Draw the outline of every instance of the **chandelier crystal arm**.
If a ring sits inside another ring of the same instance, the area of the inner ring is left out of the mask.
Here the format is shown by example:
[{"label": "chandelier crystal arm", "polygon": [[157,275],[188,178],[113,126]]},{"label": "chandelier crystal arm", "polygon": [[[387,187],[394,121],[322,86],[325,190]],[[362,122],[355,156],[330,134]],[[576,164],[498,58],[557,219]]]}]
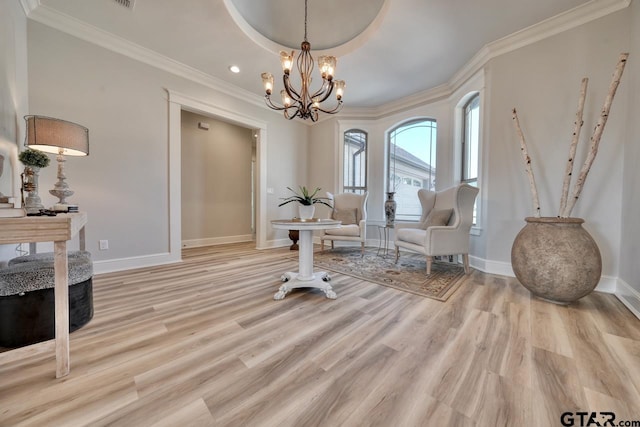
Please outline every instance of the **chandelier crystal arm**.
[{"label": "chandelier crystal arm", "polygon": [[273,109],[278,111],[285,110],[288,108],[286,107],[277,105],[271,100],[269,95],[265,95],[265,101],[268,106]]},{"label": "chandelier crystal arm", "polygon": [[300,115],[300,118],[301,116],[298,109],[293,115],[289,115],[289,109],[284,109],[284,117],[289,120],[291,120]]},{"label": "chandelier crystal arm", "polygon": [[[330,96],[333,91],[334,85],[333,81],[328,81],[330,82],[324,81],[322,87],[310,98],[314,99],[318,97],[321,97],[315,101],[314,102],[318,103],[318,104],[323,102]],[[327,83],[329,84],[324,84]]]},{"label": "chandelier crystal arm", "polygon": [[310,96],[311,99],[315,99],[324,95],[326,91],[329,86],[329,82],[326,80],[324,78],[321,86],[315,93]]},{"label": "chandelier crystal arm", "polygon": [[[272,101],[269,95],[265,95],[265,101],[268,106],[272,109],[278,111],[283,111],[286,119],[291,120],[299,115],[302,119],[304,116],[300,110],[300,108],[296,108],[295,105],[291,106],[282,106],[277,104]],[[295,112],[292,116],[289,111],[295,109]]]},{"label": "chandelier crystal arm", "polygon": [[298,102],[302,101],[302,98],[295,89],[291,86],[290,81],[289,75],[285,74],[283,76],[283,80],[284,88],[287,93],[294,101]]},{"label": "chandelier crystal arm", "polygon": [[326,110],[320,107],[317,107],[316,110],[320,111],[327,114],[332,114],[337,113],[341,109],[343,104],[342,101],[339,101],[337,105],[332,109],[330,110]]}]

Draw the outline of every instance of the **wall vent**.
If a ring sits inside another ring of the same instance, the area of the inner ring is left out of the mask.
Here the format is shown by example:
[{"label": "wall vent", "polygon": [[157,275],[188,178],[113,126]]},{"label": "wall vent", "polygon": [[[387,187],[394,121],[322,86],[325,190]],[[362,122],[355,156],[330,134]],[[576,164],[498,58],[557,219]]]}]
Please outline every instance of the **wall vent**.
[{"label": "wall vent", "polygon": [[113,0],[117,3],[131,10],[133,10],[135,4],[135,0]]}]

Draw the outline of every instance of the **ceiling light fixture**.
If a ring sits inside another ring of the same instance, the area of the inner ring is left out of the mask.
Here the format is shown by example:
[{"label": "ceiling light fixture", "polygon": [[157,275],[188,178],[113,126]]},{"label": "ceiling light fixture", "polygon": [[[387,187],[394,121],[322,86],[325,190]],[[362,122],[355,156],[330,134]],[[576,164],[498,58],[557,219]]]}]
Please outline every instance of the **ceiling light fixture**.
[{"label": "ceiling light fixture", "polygon": [[[263,84],[266,92],[265,99],[267,105],[274,110],[283,111],[285,118],[290,120],[296,117],[304,119],[311,119],[314,123],[318,118],[318,111],[333,115],[342,109],[342,97],[344,92],[345,84],[343,80],[333,80],[337,59],[333,56],[319,56],[318,61],[318,66],[320,70],[322,79],[322,85],[315,93],[310,92],[311,74],[314,67],[314,61],[310,52],[311,46],[307,39],[307,0],[305,0],[304,27],[304,39],[301,45],[301,50],[297,58],[297,67],[300,74],[301,86],[299,92],[293,88],[290,81],[290,73],[293,65],[294,51],[290,54],[284,51],[280,52],[281,64],[284,72],[283,77],[284,89],[280,92],[282,99],[282,106],[274,103],[270,98],[274,85],[274,79],[272,74],[266,73],[261,74]],[[337,105],[331,109],[321,108],[321,104],[330,96],[335,87],[336,93]]]},{"label": "ceiling light fixture", "polygon": [[231,72],[236,74],[240,72],[240,68],[236,65],[232,65],[228,67]]}]

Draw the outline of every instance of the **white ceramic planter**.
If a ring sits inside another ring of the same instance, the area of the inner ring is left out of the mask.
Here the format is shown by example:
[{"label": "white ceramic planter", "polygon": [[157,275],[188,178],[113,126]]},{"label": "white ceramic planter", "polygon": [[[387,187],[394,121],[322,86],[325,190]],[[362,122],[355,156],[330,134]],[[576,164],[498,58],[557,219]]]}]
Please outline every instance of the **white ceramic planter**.
[{"label": "white ceramic planter", "polygon": [[299,205],[299,218],[302,219],[312,219],[314,215],[315,210],[315,206],[313,205]]}]

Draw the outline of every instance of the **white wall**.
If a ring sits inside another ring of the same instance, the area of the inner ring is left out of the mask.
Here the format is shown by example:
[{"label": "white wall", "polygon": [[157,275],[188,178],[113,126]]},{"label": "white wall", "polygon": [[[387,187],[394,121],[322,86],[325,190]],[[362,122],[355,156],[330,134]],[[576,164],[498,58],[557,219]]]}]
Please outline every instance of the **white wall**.
[{"label": "white wall", "polygon": [[[181,216],[183,246],[202,246],[216,243],[252,240],[252,151],[254,139],[252,130],[208,117],[182,110],[181,197],[182,203]],[[209,129],[203,129],[198,126],[201,122],[209,125]]]},{"label": "white wall", "polygon": [[[557,216],[564,171],[582,77],[589,77],[589,88],[585,106],[583,132],[575,164],[576,175],[586,156],[590,136],[598,118],[619,54],[629,50],[629,17],[627,11],[621,11],[493,59],[487,66],[489,100],[488,108],[489,117],[485,124],[489,130],[487,137],[490,148],[486,187],[487,193],[487,260],[509,263],[511,246],[517,233],[524,225],[524,217],[532,215],[530,192],[518,141],[512,124],[511,109],[516,106],[529,149],[537,182],[543,216]],[[616,277],[618,273],[622,200],[621,185],[627,102],[630,82],[629,75],[625,75],[619,88],[600,146],[599,152],[572,216],[585,218],[585,226],[599,245],[603,260],[603,275]]]},{"label": "white wall", "polygon": [[[337,164],[341,126],[356,127],[369,132],[369,216],[372,221],[383,221],[385,147],[384,133],[398,123],[416,117],[434,117],[438,122],[438,188],[455,184],[454,109],[460,93],[394,114],[365,119],[344,114],[311,126],[284,120],[277,114],[103,49],[35,23],[29,23],[29,113],[53,115],[80,123],[90,128],[91,157],[68,161],[69,181],[77,193],[72,199],[89,212],[88,243],[98,260],[143,257],[165,252],[169,248],[167,113],[167,88],[230,111],[237,111],[268,123],[267,180],[261,191],[275,190],[266,196],[265,217],[269,219],[293,216],[294,205],[278,208],[279,198],[288,196],[286,186],[320,186],[326,191],[339,191]],[[511,107],[517,106],[534,161],[544,215],[555,215],[581,77],[591,78],[583,134],[588,139],[602,104],[618,54],[630,48],[629,29],[639,23],[636,1],[630,11],[624,10],[494,58],[484,68],[483,120],[482,235],[472,237],[472,254],[490,263],[509,265],[512,239],[524,223],[523,218],[531,213],[529,190],[510,116]],[[603,252],[604,275],[618,276],[637,287],[637,268],[634,256],[640,230],[635,221],[640,203],[632,194],[639,177],[632,159],[637,158],[637,145],[631,141],[638,107],[628,93],[639,83],[632,73],[636,41],[630,62],[617,95],[598,156],[573,216],[581,216]],[[267,239],[275,244],[286,241],[286,231],[275,231],[267,226]],[[45,189],[55,181],[55,167],[44,170],[40,182]],[[97,239],[110,239],[111,249],[107,252],[96,251]],[[583,161],[587,144],[583,141],[577,164]],[[626,140],[627,162],[622,158]],[[639,39],[635,29],[632,40]],[[631,106],[627,115],[624,106]]]},{"label": "white wall", "polygon": [[[169,224],[169,106],[166,89],[172,90],[227,111],[238,112],[266,123],[268,137],[266,185],[260,191],[273,188],[275,193],[266,197],[265,213],[267,220],[283,216],[282,209],[277,208],[278,198],[286,196],[286,186],[297,185],[306,180],[307,126],[284,120],[279,114],[237,99],[65,34],[35,22],[28,22],[28,40],[30,113],[48,115],[80,123],[90,129],[90,156],[82,158],[70,158],[67,163],[68,181],[76,194],[70,199],[88,212],[87,245],[96,260],[96,269],[117,269],[119,260],[133,260],[133,264],[153,264],[151,258],[168,253],[170,246],[169,229],[181,224]],[[55,167],[49,167],[41,172],[41,188],[51,188],[55,180]],[[286,238],[286,231],[275,232],[267,225],[267,239]],[[109,251],[97,251],[98,239],[108,239]],[[45,205],[55,202],[45,191],[41,196]]]},{"label": "white wall", "polygon": [[[331,118],[311,127],[310,148],[311,153],[309,166],[311,186],[321,186],[326,191],[337,192],[342,190],[341,174],[338,169],[343,140],[343,132],[354,128],[366,131],[368,135],[367,167],[368,171],[367,184],[369,191],[367,207],[369,224],[384,223],[384,206],[386,187],[386,133],[403,122],[418,118],[434,118],[437,122],[437,181],[439,189],[451,186],[453,181],[452,162],[453,150],[450,125],[451,113],[446,99],[374,120],[353,118],[344,113],[338,118]],[[367,236],[373,236],[374,229],[369,228]]]},{"label": "white wall", "polygon": [[627,129],[624,147],[624,171],[622,183],[622,222],[621,226],[622,234],[620,249],[620,274],[619,289],[616,293],[622,297],[636,313],[640,317],[640,264],[637,259],[640,252],[640,199],[640,168],[638,168],[638,159],[640,159],[640,98],[640,4],[635,0],[630,8],[631,32],[631,46],[629,60],[624,78],[627,84],[628,99],[626,115],[627,123]]},{"label": "white wall", "polygon": [[[314,189],[317,187],[321,188],[321,194],[324,198],[327,192],[337,193],[339,189],[337,163],[337,158],[338,154],[336,141],[338,138],[337,122],[335,116],[315,124],[308,129],[309,137],[309,154],[307,166],[308,170],[308,177],[305,185]],[[316,205],[315,217],[328,217],[329,213],[329,208],[322,205]]]},{"label": "white wall", "polygon": [[[471,235],[471,255],[477,267],[495,273],[510,274],[510,250],[515,236],[524,225],[524,218],[532,214],[529,187],[511,117],[511,108],[517,107],[533,161],[544,216],[557,216],[563,176],[582,76],[590,77],[590,83],[584,116],[583,136],[576,160],[576,175],[585,158],[592,130],[598,118],[619,53],[629,50],[629,11],[621,11],[491,59],[482,70],[456,88],[444,99],[371,120],[356,119],[345,114],[314,126],[311,130],[313,162],[310,166],[312,181],[339,189],[337,162],[343,130],[354,127],[369,131],[369,217],[372,222],[383,220],[385,153],[385,132],[399,123],[417,117],[434,117],[438,123],[438,189],[445,188],[459,182],[458,153],[459,136],[456,131],[459,124],[456,107],[461,98],[471,92],[480,91],[482,106],[480,221],[476,235]],[[588,177],[585,189],[572,215],[586,219],[585,226],[597,241],[603,255],[603,274],[607,280],[617,277],[619,269],[622,199],[621,187],[626,115],[631,72],[627,70],[618,91],[600,146],[600,151]],[[326,143],[333,136],[334,145]]]},{"label": "white wall", "polygon": [[486,260],[487,234],[486,230],[488,199],[487,183],[490,170],[487,165],[491,147],[490,143],[485,136],[487,129],[486,122],[491,115],[487,110],[488,103],[485,88],[485,75],[484,70],[480,70],[455,90],[449,98],[449,110],[452,115],[450,122],[451,148],[452,152],[450,158],[452,163],[451,176],[452,180],[449,185],[457,184],[461,180],[462,170],[462,147],[464,119],[464,107],[468,100],[476,94],[480,95],[480,117],[479,156],[478,160],[480,164],[478,180],[479,193],[476,200],[477,211],[476,216],[477,224],[471,229],[470,244],[470,253],[474,256],[470,259],[475,268],[489,269],[478,260]]},{"label": "white wall", "polygon": [[[26,52],[27,40],[27,20],[25,14],[18,1],[12,0],[0,0],[0,66],[0,155],[4,156],[4,170],[0,179],[0,192],[6,196],[14,196],[18,204],[20,199],[20,175],[23,166],[17,160],[18,145],[22,145],[24,137],[24,122],[23,118],[28,112],[27,56]],[[8,259],[16,255],[15,250],[16,245],[0,245],[0,261]]]}]

